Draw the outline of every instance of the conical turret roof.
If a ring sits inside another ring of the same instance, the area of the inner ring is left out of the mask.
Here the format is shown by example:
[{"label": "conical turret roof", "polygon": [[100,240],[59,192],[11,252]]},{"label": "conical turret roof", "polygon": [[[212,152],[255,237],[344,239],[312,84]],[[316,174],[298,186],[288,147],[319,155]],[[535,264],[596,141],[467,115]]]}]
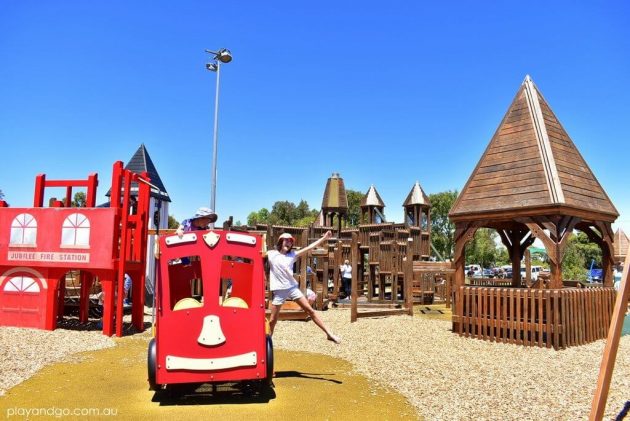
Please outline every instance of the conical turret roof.
[{"label": "conical turret roof", "polygon": [[614,221],[619,214],[585,161],[532,80],[527,76],[480,160],[448,215],[454,220],[478,219],[480,215],[507,216],[514,215],[517,210],[519,215],[541,215],[550,213],[591,217],[604,221]]},{"label": "conical turret roof", "polygon": [[614,238],[614,255],[616,260],[623,260],[627,254],[630,242],[627,235],[625,233],[620,227],[615,233]]},{"label": "conical turret roof", "polygon": [[384,208],[385,204],[373,184],[369,189],[362,199],[359,207],[365,207],[372,206]]},{"label": "conical turret roof", "polygon": [[403,204],[404,207],[409,206],[415,205],[430,206],[430,202],[428,196],[424,192],[421,187],[417,180],[409,193]]},{"label": "conical turret roof", "polygon": [[[126,165],[125,168],[137,174],[141,174],[142,172],[146,172],[150,178],[150,182],[152,185],[150,192],[150,196],[166,202],[171,202],[170,196],[169,196],[153,162],[150,157],[145,145],[141,144],[130,160]],[[132,182],[131,189],[132,195],[137,193],[138,187],[136,182]],[[108,192],[106,196],[110,196],[110,192]]]},{"label": "conical turret roof", "polygon": [[348,204],[346,192],[343,180],[338,173],[333,173],[331,177],[327,181],[321,208],[325,211],[333,211],[345,213],[348,209]]}]

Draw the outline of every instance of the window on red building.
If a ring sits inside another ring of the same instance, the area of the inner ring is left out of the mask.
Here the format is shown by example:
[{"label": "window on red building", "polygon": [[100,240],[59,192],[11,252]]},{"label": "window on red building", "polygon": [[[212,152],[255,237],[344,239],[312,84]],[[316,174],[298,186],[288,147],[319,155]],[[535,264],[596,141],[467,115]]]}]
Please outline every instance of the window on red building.
[{"label": "window on red building", "polygon": [[68,216],[63,223],[62,229],[61,246],[64,247],[89,247],[90,229],[90,224],[89,219],[84,215],[79,213],[75,213]]},{"label": "window on red building", "polygon": [[36,246],[37,228],[37,222],[33,216],[27,213],[23,213],[16,216],[11,225],[10,246]]}]

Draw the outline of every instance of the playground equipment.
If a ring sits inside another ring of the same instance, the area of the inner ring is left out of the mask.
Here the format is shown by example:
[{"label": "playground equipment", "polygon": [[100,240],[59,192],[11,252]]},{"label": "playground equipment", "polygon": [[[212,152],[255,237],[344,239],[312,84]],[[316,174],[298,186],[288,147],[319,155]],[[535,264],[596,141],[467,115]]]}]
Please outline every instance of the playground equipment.
[{"label": "playground equipment", "polygon": [[[13,208],[0,201],[0,325],[55,330],[58,318],[63,316],[65,276],[69,270],[81,270],[80,321],[85,323],[88,317],[90,288],[96,276],[100,280],[104,293],[103,316],[103,334],[110,335],[122,336],[123,296],[123,281],[125,272],[133,278],[132,324],[139,330],[143,330],[144,293],[147,228],[147,210],[150,184],[146,174],[136,174],[123,168],[122,161],[113,164],[110,207],[96,208],[97,174],[92,174],[85,180],[47,180],[43,173],[36,177],[33,208]],[[65,188],[65,201],[51,200],[51,207],[44,207],[45,188]],[[87,189],[85,207],[71,207],[72,190],[77,187]],[[132,182],[138,185],[137,203],[133,204],[131,198]]]},{"label": "playground equipment", "polygon": [[212,230],[185,233],[181,238],[177,235],[162,236],[159,240],[158,274],[156,286],[155,337],[150,342],[148,352],[148,377],[150,389],[157,390],[166,385],[185,383],[216,383],[242,381],[254,381],[271,384],[273,369],[273,346],[265,318],[265,301],[264,272],[262,255],[263,245],[262,236],[234,231]]},{"label": "playground equipment", "polygon": [[[539,91],[528,76],[523,83],[490,143],[452,208],[448,217],[455,223],[455,310],[453,314],[453,331],[461,335],[487,340],[560,348],[588,343],[605,337],[611,318],[615,293],[612,287],[613,237],[611,225],[619,215],[612,203]],[[512,260],[512,282],[509,288],[464,285],[465,245],[480,227],[496,229]],[[603,288],[563,288],[562,262],[569,237],[575,228],[582,231],[602,249]],[[538,282],[539,288],[522,288],[519,269],[526,249],[534,242],[537,237],[545,246],[551,269],[550,283]]]},{"label": "playground equipment", "polygon": [[[385,206],[374,186],[370,187],[361,203],[363,223],[356,228],[341,228],[341,219],[347,215],[347,202],[343,180],[337,173],[327,180],[320,218],[309,227],[258,225],[247,229],[265,235],[267,247],[273,247],[281,234],[290,233],[296,240],[296,248],[303,247],[319,238],[328,230],[335,231],[337,235],[296,264],[294,271],[301,290],[305,293],[307,285],[317,294],[315,308],[321,310],[327,307],[328,302],[334,302],[336,306],[353,308],[351,320],[355,321],[358,317],[381,316],[397,314],[412,314],[413,303],[424,303],[437,297],[449,305],[453,271],[450,264],[430,264],[430,202],[417,181],[404,202],[406,224],[386,223],[383,212]],[[341,284],[339,267],[347,258],[353,266],[353,284],[351,291],[358,293],[351,303],[341,300]],[[288,301],[280,313],[280,319],[306,319],[307,315],[296,304],[293,308]],[[268,290],[268,302],[272,295]],[[331,225],[337,221],[337,228]]]}]

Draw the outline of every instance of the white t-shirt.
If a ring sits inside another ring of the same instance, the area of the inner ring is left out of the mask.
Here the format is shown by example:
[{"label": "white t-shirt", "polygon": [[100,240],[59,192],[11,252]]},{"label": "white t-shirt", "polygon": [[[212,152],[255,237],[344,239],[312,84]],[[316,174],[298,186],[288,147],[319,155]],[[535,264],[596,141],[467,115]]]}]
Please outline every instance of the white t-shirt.
[{"label": "white t-shirt", "polygon": [[351,278],[352,276],[352,267],[353,266],[344,264],[345,265],[342,265],[340,269],[342,273],[342,277],[345,278]]},{"label": "white t-shirt", "polygon": [[293,267],[296,257],[295,252],[292,251],[285,255],[276,250],[272,250],[267,253],[267,255],[270,267],[270,290],[272,291],[292,288],[292,287],[297,286],[297,282],[293,276]]}]

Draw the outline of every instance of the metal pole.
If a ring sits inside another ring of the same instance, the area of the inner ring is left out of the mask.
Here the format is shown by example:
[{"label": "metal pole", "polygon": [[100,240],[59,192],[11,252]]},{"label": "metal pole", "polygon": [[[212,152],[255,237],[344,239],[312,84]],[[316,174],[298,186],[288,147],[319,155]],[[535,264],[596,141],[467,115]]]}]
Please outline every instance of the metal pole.
[{"label": "metal pole", "polygon": [[[212,172],[211,200],[210,207],[215,213],[217,212],[216,205],[216,190],[217,168],[218,121],[219,98],[220,76],[221,61],[216,60],[216,86],[215,99],[214,122],[213,149]],[[209,226],[214,229],[214,222]]]}]

